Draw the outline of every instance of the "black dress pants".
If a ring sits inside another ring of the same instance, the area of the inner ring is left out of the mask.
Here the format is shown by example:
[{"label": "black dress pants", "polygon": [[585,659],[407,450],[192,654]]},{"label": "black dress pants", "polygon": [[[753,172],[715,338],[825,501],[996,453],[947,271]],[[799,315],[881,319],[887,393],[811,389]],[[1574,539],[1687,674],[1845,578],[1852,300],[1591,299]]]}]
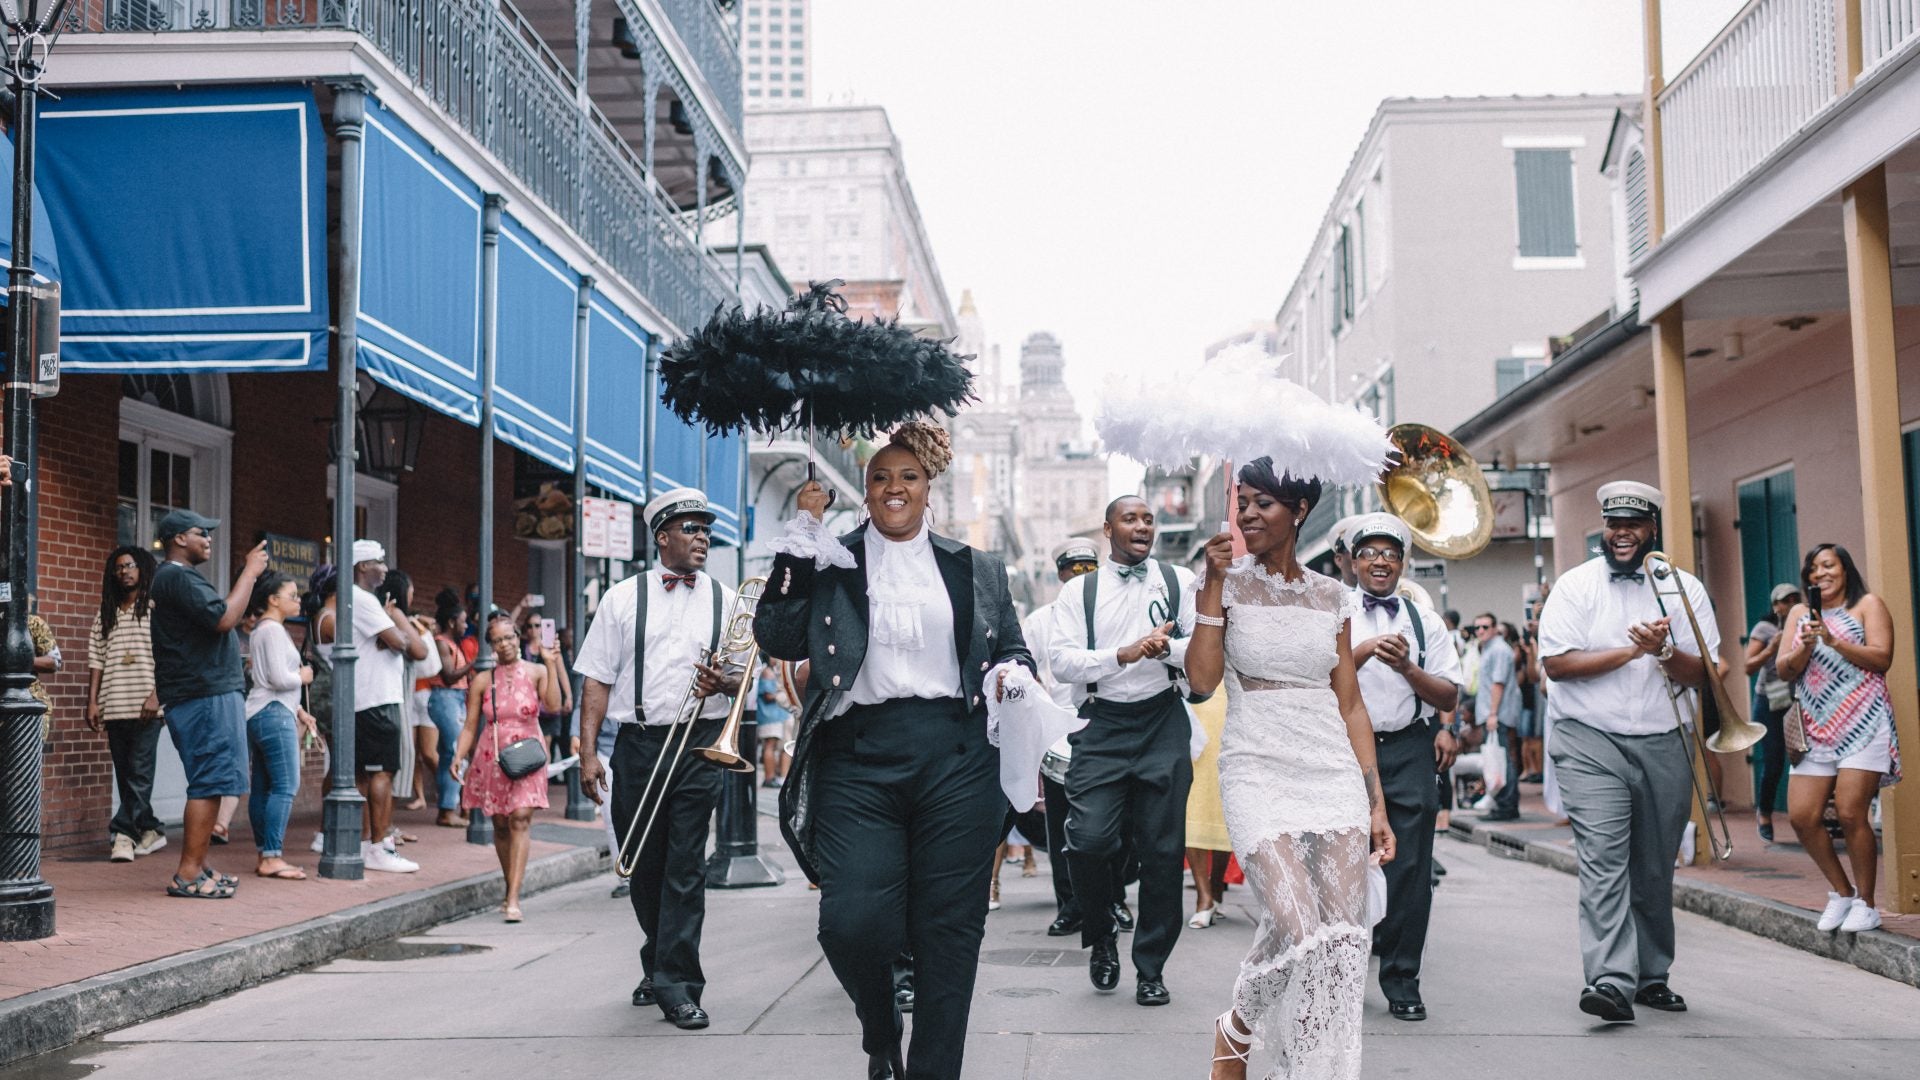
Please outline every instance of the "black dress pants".
[{"label": "black dress pants", "polygon": [[[1048,778],[1043,778],[1047,844],[1046,848],[1056,901],[1056,918],[1081,921],[1081,910],[1073,888],[1066,834],[1066,823],[1070,812],[1065,786]],[[1123,828],[1123,856],[1111,862],[1115,875],[1112,890],[1116,899],[1124,896],[1126,885],[1138,872],[1137,862],[1132,858],[1131,844],[1125,841],[1127,834]]]},{"label": "black dress pants", "polygon": [[1065,787],[1069,805],[1066,835],[1074,890],[1081,907],[1083,948],[1115,934],[1112,905],[1122,899],[1128,842],[1137,861],[1140,885],[1132,957],[1138,979],[1158,981],[1186,918],[1183,894],[1186,804],[1193,774],[1189,757],[1190,721],[1177,689],[1144,701],[1122,704],[1093,699],[1082,708],[1090,723],[1069,737],[1073,750]]},{"label": "black dress pants", "polygon": [[138,842],[147,830],[162,831],[162,825],[151,807],[158,740],[165,726],[164,719],[136,719],[105,721],[119,805],[110,825],[110,832]]},{"label": "black dress pants", "polygon": [[990,871],[1007,804],[998,784],[998,752],[987,742],[984,721],[956,700],[901,699],[853,709],[824,723],[817,735],[812,821],[820,888],[819,941],[834,973],[854,1003],[868,1055],[897,1053],[904,1025],[894,999],[894,959],[911,952],[916,1006],[906,1076],[912,1080],[949,1080],[960,1077],[967,1025],[985,923]]},{"label": "black dress pants", "polygon": [[1390,1002],[1420,1000],[1419,974],[1429,924],[1433,892],[1433,849],[1439,798],[1435,782],[1434,727],[1431,721],[1376,738],[1376,754],[1388,821],[1395,837],[1396,857],[1384,867],[1388,899],[1386,915],[1373,929],[1373,951],[1381,958],[1379,979],[1382,993]]},{"label": "black dress pants", "polygon": [[[705,907],[705,850],[710,822],[721,788],[724,770],[693,751],[716,740],[725,720],[714,718],[695,722],[680,760],[654,777],[654,792],[664,787],[665,796],[648,795],[649,800],[664,798],[644,846],[638,852],[631,879],[630,898],[645,939],[641,951],[642,973],[653,981],[657,1002],[664,1013],[684,1003],[699,1004],[705,983],[699,952]],[[670,755],[684,730],[680,726],[623,724],[618,728],[611,760],[614,831],[624,847],[638,840],[628,834],[637,803],[662,753]]]}]

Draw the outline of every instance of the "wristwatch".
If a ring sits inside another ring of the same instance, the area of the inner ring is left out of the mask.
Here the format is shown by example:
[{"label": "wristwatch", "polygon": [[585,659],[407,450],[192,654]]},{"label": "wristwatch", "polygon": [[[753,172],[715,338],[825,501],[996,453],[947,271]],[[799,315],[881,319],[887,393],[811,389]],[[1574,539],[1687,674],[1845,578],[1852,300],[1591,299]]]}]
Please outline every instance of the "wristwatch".
[{"label": "wristwatch", "polygon": [[1663,663],[1672,659],[1675,653],[1674,646],[1670,638],[1663,641],[1662,648],[1656,655],[1656,660]]}]

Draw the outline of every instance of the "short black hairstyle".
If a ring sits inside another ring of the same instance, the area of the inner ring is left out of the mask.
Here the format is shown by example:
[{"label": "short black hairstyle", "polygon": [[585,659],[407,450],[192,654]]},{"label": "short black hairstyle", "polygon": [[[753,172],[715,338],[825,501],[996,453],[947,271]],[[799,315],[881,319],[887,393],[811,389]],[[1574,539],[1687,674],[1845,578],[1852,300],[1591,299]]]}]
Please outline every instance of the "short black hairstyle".
[{"label": "short black hairstyle", "polygon": [[1103,515],[1103,521],[1111,521],[1116,510],[1121,503],[1130,500],[1140,501],[1146,504],[1144,497],[1138,494],[1128,493],[1116,497],[1108,504]]},{"label": "short black hairstyle", "polygon": [[1323,488],[1319,479],[1302,480],[1285,473],[1276,473],[1272,459],[1268,457],[1260,457],[1242,466],[1237,474],[1239,482],[1257,489],[1285,504],[1304,504],[1309,511],[1320,502]]}]

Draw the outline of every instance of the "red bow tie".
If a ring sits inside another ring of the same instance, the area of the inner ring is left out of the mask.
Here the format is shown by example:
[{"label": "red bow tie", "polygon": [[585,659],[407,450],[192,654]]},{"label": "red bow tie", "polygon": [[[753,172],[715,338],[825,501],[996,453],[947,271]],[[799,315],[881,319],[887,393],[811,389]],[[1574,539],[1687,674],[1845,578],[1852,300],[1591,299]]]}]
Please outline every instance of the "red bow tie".
[{"label": "red bow tie", "polygon": [[694,572],[682,575],[667,574],[663,576],[663,583],[666,591],[671,592],[679,585],[683,584],[691,588],[695,585],[697,578]]}]

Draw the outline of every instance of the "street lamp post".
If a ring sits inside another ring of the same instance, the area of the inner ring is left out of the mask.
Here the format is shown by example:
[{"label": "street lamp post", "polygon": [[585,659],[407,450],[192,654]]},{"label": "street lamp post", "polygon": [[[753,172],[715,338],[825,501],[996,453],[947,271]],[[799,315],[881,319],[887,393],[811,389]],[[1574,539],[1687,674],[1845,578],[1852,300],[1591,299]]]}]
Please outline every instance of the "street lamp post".
[{"label": "street lamp post", "polygon": [[35,126],[47,32],[61,16],[67,0],[57,0],[43,16],[38,0],[30,0],[23,12],[13,0],[2,0],[0,14],[12,35],[6,69],[13,98],[12,131],[14,146],[13,208],[8,295],[8,374],[4,392],[6,453],[12,458],[12,482],[0,497],[6,566],[0,601],[4,603],[4,674],[0,674],[0,940],[37,940],[55,933],[54,889],[40,876],[43,705],[31,695],[33,647],[28,626],[28,596],[32,590],[29,515],[38,486],[38,462],[31,441],[32,391],[37,375],[37,349],[32,342],[32,207]]}]

